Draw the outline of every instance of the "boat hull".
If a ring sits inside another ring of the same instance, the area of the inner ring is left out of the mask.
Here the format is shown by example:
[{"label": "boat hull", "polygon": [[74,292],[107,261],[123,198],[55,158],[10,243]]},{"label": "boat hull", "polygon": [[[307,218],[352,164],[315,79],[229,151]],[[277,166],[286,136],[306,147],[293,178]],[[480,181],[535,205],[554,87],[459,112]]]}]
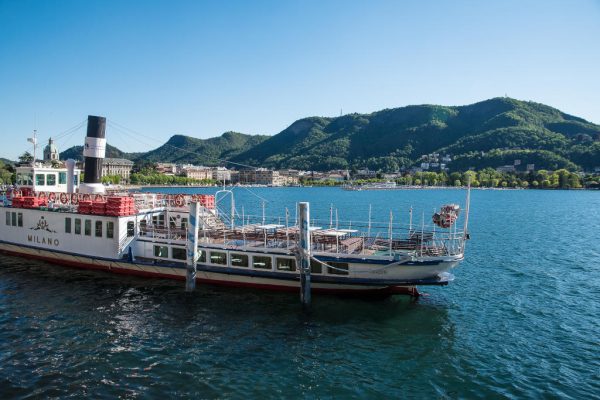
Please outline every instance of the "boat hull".
[{"label": "boat hull", "polygon": [[[186,280],[186,268],[182,266],[171,266],[106,259],[79,255],[4,242],[0,242],[0,253],[22,258],[39,260],[62,266],[75,268],[110,272],[115,274],[154,278],[178,280]],[[199,265],[196,281],[200,283],[223,286],[252,288],[275,291],[298,292],[300,287],[299,278],[283,279],[272,277],[243,275],[231,273],[230,269],[224,272],[216,272],[212,270],[204,270]],[[418,295],[415,285],[366,284],[362,283],[328,282],[313,282],[311,286],[314,293],[331,294],[340,294],[358,296],[377,296],[397,294]]]}]

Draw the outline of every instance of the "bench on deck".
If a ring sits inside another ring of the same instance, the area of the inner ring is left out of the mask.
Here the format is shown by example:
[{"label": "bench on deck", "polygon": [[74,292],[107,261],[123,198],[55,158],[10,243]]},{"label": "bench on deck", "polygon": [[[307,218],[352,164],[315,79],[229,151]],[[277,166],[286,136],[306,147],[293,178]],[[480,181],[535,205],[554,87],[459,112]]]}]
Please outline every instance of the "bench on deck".
[{"label": "bench on deck", "polygon": [[351,237],[340,241],[340,245],[341,245],[343,250],[349,254],[353,253],[358,249],[362,248],[363,243],[363,239],[360,237]]}]

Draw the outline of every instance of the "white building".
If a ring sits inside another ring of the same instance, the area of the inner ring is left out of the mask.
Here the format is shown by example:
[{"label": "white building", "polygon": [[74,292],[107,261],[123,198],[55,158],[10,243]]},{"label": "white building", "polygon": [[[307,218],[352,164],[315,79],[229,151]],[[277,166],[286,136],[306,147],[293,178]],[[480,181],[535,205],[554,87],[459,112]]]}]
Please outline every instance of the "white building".
[{"label": "white building", "polygon": [[102,176],[113,175],[117,175],[121,177],[123,183],[129,183],[130,179],[131,172],[134,163],[132,161],[124,159],[108,158],[102,159]]},{"label": "white building", "polygon": [[218,182],[230,182],[231,180],[231,171],[224,167],[214,167],[216,168],[212,168],[212,179]]}]

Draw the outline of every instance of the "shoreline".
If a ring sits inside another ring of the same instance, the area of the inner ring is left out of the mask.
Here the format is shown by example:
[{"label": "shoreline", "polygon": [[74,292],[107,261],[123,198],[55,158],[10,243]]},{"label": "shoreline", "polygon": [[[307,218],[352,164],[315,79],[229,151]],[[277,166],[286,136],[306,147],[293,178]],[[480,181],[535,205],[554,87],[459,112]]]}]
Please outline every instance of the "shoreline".
[{"label": "shoreline", "polygon": [[[132,191],[146,189],[184,188],[191,189],[198,189],[221,188],[224,186],[216,185],[121,185],[118,190]],[[369,191],[367,192],[380,191],[411,190],[466,190],[467,186],[399,186],[394,188],[376,189],[344,190],[351,192],[362,191]],[[592,188],[537,188],[507,187],[503,188],[493,187],[471,187],[472,190],[495,190],[499,191],[514,190],[530,190],[553,191],[559,190],[568,191],[596,191],[600,189]],[[251,185],[227,185],[226,188],[269,188],[273,189],[286,188],[317,188],[326,187],[344,189],[341,185],[305,185],[283,186]]]}]

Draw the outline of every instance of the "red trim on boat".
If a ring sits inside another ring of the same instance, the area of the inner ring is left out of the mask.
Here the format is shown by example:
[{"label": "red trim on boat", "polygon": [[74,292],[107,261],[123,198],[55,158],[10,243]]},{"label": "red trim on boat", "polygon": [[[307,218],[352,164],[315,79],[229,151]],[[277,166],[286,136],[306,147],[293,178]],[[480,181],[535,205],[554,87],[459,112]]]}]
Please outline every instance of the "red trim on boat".
[{"label": "red trim on boat", "polygon": [[[0,253],[23,258],[30,258],[47,262],[56,265],[81,269],[111,272],[117,274],[162,279],[185,280],[185,276],[128,269],[116,267],[111,267],[89,263],[58,259],[8,250],[0,250]],[[351,294],[356,296],[371,295],[382,295],[403,294],[418,297],[419,293],[414,286],[388,286],[388,287],[373,289],[356,289],[314,288],[311,290],[315,293],[328,294]],[[298,287],[282,285],[258,283],[227,281],[201,278],[197,276],[197,282],[222,286],[261,289],[273,291],[288,292],[298,292]]]}]

